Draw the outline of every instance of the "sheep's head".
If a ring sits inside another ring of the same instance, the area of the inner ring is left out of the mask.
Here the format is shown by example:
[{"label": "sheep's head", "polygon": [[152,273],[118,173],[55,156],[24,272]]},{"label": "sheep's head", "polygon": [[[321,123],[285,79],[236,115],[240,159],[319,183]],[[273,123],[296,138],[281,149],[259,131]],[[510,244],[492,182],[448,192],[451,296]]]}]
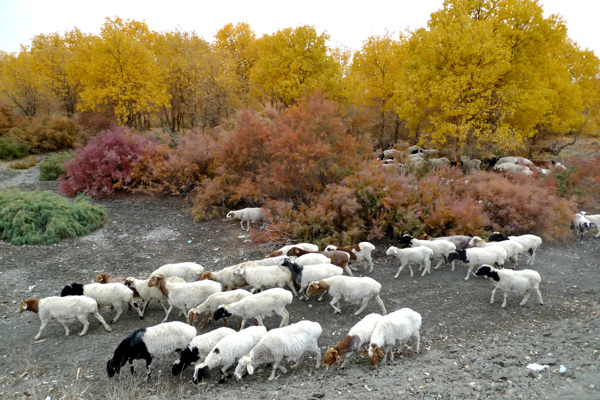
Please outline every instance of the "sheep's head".
[{"label": "sheep's head", "polygon": [[108,283],[108,281],[110,277],[108,274],[104,273],[100,273],[95,279],[95,282],[100,283]]},{"label": "sheep's head", "polygon": [[209,367],[205,364],[207,363],[201,363],[195,367],[195,371],[193,377],[193,381],[196,385],[197,384],[205,378],[207,379],[210,378],[210,372]]},{"label": "sheep's head", "polygon": [[244,371],[246,371],[251,375],[253,374],[254,370],[254,368],[251,363],[251,359],[249,355],[246,355],[239,359],[239,360],[235,370],[235,376],[238,380],[242,378]]},{"label": "sheep's head", "polygon": [[160,274],[153,276],[149,279],[148,284],[149,287],[153,287],[158,286],[159,282],[165,279],[164,275]]},{"label": "sheep's head", "polygon": [[243,275],[245,271],[245,268],[242,266],[238,266],[238,267],[234,269],[233,274],[234,275]]},{"label": "sheep's head", "polygon": [[449,263],[456,260],[462,261],[466,263],[468,263],[469,262],[466,256],[466,250],[464,249],[458,249],[458,250],[450,252],[448,256],[448,261]]},{"label": "sheep's head", "polygon": [[372,366],[377,367],[378,365],[379,357],[383,357],[385,355],[384,354],[381,350],[376,344],[372,343],[368,349],[368,357]]},{"label": "sheep's head", "polygon": [[236,216],[235,213],[235,211],[231,211],[227,213],[226,218],[232,218]]},{"label": "sheep's head", "polygon": [[331,365],[333,365],[336,361],[340,363],[342,362],[341,357],[337,348],[337,346],[331,347],[333,348],[328,349],[324,358],[324,363],[328,369]]},{"label": "sheep's head", "polygon": [[213,316],[214,320],[220,320],[218,319],[229,317],[233,315],[227,311],[226,306],[227,305],[221,305],[215,312]]},{"label": "sheep's head", "polygon": [[479,247],[483,246],[484,242],[485,241],[481,238],[477,236],[473,236],[475,237],[472,237],[468,244],[469,247]]},{"label": "sheep's head", "polygon": [[499,281],[499,277],[498,273],[494,268],[489,265],[482,265],[482,266],[478,268],[475,274],[478,276],[486,276],[491,278],[496,281]]},{"label": "sheep's head", "polygon": [[309,296],[317,292],[326,291],[328,291],[330,287],[325,282],[321,281],[314,281],[309,284],[307,291],[307,295]]},{"label": "sheep's head", "polygon": [[38,309],[39,299],[27,298],[21,301],[19,305],[18,313],[21,313],[26,310],[33,311],[31,312],[37,313]]},{"label": "sheep's head", "polygon": [[398,253],[398,248],[393,246],[391,246],[387,249],[386,254],[387,255],[394,255]]}]

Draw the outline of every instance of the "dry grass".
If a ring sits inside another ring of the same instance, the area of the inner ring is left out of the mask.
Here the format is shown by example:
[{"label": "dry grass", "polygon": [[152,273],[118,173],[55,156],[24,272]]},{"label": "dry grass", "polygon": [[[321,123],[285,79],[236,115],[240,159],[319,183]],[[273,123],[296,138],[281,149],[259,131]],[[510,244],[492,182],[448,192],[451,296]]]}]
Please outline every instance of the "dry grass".
[{"label": "dry grass", "polygon": [[13,169],[19,169],[21,170],[28,169],[36,165],[36,157],[32,155],[22,159],[14,162],[10,164],[10,168]]}]

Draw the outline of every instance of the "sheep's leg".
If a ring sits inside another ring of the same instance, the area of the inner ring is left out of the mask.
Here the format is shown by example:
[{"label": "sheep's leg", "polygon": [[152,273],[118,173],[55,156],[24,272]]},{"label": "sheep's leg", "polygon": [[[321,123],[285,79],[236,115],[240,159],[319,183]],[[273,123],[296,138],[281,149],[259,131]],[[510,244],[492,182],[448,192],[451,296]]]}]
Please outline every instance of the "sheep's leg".
[{"label": "sheep's leg", "polygon": [[377,301],[380,306],[382,310],[382,315],[386,315],[387,313],[385,306],[382,300],[379,295],[374,296],[375,300]]},{"label": "sheep's leg", "polygon": [[289,281],[287,285],[288,285],[288,288],[289,286],[292,292],[295,297],[298,297],[298,294],[295,289],[293,282]]},{"label": "sheep's leg", "polygon": [[535,251],[534,249],[527,263],[527,265],[532,265],[535,259]]},{"label": "sheep's leg", "polygon": [[316,363],[315,368],[318,370],[321,364],[321,351],[319,347],[317,342],[315,342],[313,346],[312,350],[316,355]]},{"label": "sheep's leg", "polygon": [[[325,291],[323,291],[321,295],[318,299],[319,302],[322,301],[324,297],[327,292]],[[308,295],[306,298],[308,299]]]},{"label": "sheep's leg", "polygon": [[367,306],[370,299],[371,298],[363,298],[361,307],[354,313],[355,316],[359,315]]},{"label": "sheep's leg", "polygon": [[264,325],[263,321],[262,316],[259,315],[255,317],[256,321],[257,323],[258,321],[258,325],[263,326],[264,326]]},{"label": "sheep's leg", "polygon": [[497,287],[495,287],[492,292],[490,302],[490,304],[493,304],[494,303],[494,299],[495,293],[497,289]]},{"label": "sheep's leg", "polygon": [[422,263],[423,267],[423,272],[421,276],[424,276],[426,273],[429,274],[431,273],[431,264],[429,260],[426,260]]},{"label": "sheep's leg", "polygon": [[[268,379],[270,381],[274,379],[275,377],[277,367],[278,367],[281,360],[276,360],[273,364],[272,372]],[[284,373],[288,372],[287,371],[286,369]]]},{"label": "sheep's leg", "polygon": [[[354,352],[350,351],[352,352],[348,352],[344,358],[344,359],[340,367],[340,369],[344,369],[346,363],[354,353]],[[320,351],[319,353],[319,359],[320,357]]]},{"label": "sheep's leg", "polygon": [[350,264],[348,264],[348,266],[351,270],[356,271],[357,271],[357,268]]},{"label": "sheep's leg", "polygon": [[504,308],[506,307],[507,301],[507,297],[508,293],[506,290],[504,293],[504,299],[503,303],[501,307]]},{"label": "sheep's leg", "polygon": [[[403,262],[400,267],[397,273],[394,277],[394,278],[398,278],[400,273],[405,267],[408,263],[409,262]],[[409,264],[409,268],[411,273],[411,278],[413,275],[413,271],[411,266]]]},{"label": "sheep's leg", "polygon": [[468,271],[466,277],[464,279],[466,282],[469,278],[469,277],[471,274],[474,267],[474,265],[470,265],[468,269]]},{"label": "sheep's leg", "polygon": [[524,306],[527,302],[530,296],[530,290],[527,290],[525,293],[525,295],[521,303],[520,302],[520,306]]},{"label": "sheep's leg", "polygon": [[335,306],[340,299],[340,297],[334,297],[330,303],[330,304],[334,309],[334,314],[339,313],[341,312],[341,308]]},{"label": "sheep's leg", "polygon": [[[42,323],[39,329],[38,334],[34,337],[34,341],[35,340],[39,339],[44,328],[46,327],[47,323],[48,322],[42,321]],[[69,334],[69,330],[65,323],[61,322],[65,328],[66,329],[66,333],[65,336],[68,336]]]},{"label": "sheep's leg", "polygon": [[134,308],[137,312],[140,317],[143,317],[143,315],[140,309],[137,305],[132,299],[128,304],[129,304],[129,306]]},{"label": "sheep's leg", "polygon": [[[150,365],[151,365],[152,358],[150,357],[151,358],[146,358],[146,377],[145,379],[146,381],[150,379],[151,373]],[[133,369],[133,366],[132,367]]]},{"label": "sheep's leg", "polygon": [[82,330],[79,334],[79,336],[82,336],[86,334],[89,327],[89,323],[86,316],[84,315],[78,315],[77,318],[84,326]]},{"label": "sheep's leg", "polygon": [[206,328],[206,327],[209,322],[211,315],[212,314],[208,313],[207,314],[200,328],[201,330]]},{"label": "sheep's leg", "polygon": [[244,317],[243,317],[241,322],[239,326],[239,330],[242,330],[245,325],[246,319],[248,318]]},{"label": "sheep's leg", "polygon": [[[102,324],[106,331],[111,332],[111,328],[110,327],[105,321],[103,317],[97,312],[93,314],[96,319]],[[87,322],[87,319],[86,320]]]},{"label": "sheep's leg", "polygon": [[371,257],[369,256],[366,260],[369,268],[369,272],[372,272],[374,268],[374,264]]},{"label": "sheep's leg", "polygon": [[441,267],[441,266],[445,266],[444,260],[445,262],[444,258],[441,258],[438,263],[434,268],[435,269],[437,269]]},{"label": "sheep's leg", "polygon": [[162,321],[163,323],[167,321],[170,313],[172,311],[173,307],[173,306],[174,305],[170,304],[169,308],[166,312],[166,316],[165,317]]},{"label": "sheep's leg", "polygon": [[344,268],[344,272],[345,270],[349,276],[353,276],[353,274],[351,270],[350,269],[347,264],[345,266],[344,264],[343,270]]},{"label": "sheep's leg", "polygon": [[226,317],[223,318],[226,328],[227,327],[229,327],[229,325]]},{"label": "sheep's leg", "polygon": [[453,260],[451,264],[451,271],[454,272],[455,270],[455,261],[457,260]]},{"label": "sheep's leg", "polygon": [[289,323],[289,313],[284,307],[283,312],[277,312],[278,315],[282,316],[282,320],[279,327],[281,327],[280,328],[288,325]]},{"label": "sheep's leg", "polygon": [[416,340],[416,353],[419,353],[420,349],[420,333],[418,332],[417,331],[414,335],[414,336]]},{"label": "sheep's leg", "polygon": [[299,367],[302,362],[304,358],[305,352],[301,352],[303,353],[298,357],[298,359],[295,364],[291,366],[291,369],[295,369]]},{"label": "sheep's leg", "polygon": [[118,305],[113,304],[113,306],[116,310],[117,312],[115,316],[111,322],[111,324],[116,322],[118,320],[122,313],[122,308],[120,304]]}]

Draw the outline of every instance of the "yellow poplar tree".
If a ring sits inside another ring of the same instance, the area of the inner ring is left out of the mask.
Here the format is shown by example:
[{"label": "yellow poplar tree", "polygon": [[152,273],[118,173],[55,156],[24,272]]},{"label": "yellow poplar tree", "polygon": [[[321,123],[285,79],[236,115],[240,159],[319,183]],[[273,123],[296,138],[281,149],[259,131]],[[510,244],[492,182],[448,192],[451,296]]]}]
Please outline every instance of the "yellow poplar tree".
[{"label": "yellow poplar tree", "polygon": [[161,81],[160,71],[151,48],[156,33],[151,32],[145,23],[132,20],[124,21],[117,16],[114,20],[107,18],[99,37],[94,37],[82,55],[85,61],[81,65],[85,87],[81,94],[81,109],[86,110],[106,106],[112,107],[120,123],[139,128],[147,128],[150,117],[163,106],[168,105],[169,98],[165,83]]},{"label": "yellow poplar tree", "polygon": [[38,109],[40,101],[44,94],[44,85],[32,54],[23,46],[18,54],[11,54],[0,51],[0,93],[3,97],[20,110],[21,113],[26,116],[34,116]]}]

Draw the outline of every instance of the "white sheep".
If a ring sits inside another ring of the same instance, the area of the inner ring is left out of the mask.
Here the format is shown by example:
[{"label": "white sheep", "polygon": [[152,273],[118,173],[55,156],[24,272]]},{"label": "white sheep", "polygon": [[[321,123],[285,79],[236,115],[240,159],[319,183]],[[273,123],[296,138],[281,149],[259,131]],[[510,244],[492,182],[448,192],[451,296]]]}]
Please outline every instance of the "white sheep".
[{"label": "white sheep", "polygon": [[210,377],[210,370],[220,367],[222,374],[227,376],[227,371],[237,360],[250,352],[253,347],[258,343],[267,332],[265,326],[252,326],[235,333],[222,338],[210,351],[202,363],[196,364],[193,379],[193,383],[198,384],[202,379]]},{"label": "white sheep", "polygon": [[505,156],[507,157],[502,157],[497,160],[494,166],[498,165],[507,164],[516,164],[523,165],[531,167],[535,166],[533,162],[526,158],[518,156],[517,157],[509,156]]},{"label": "white sheep", "polygon": [[135,309],[140,317],[143,316],[141,311],[133,301],[133,291],[128,287],[120,283],[109,283],[105,284],[97,283],[92,283],[83,285],[78,283],[72,283],[64,287],[61,292],[61,297],[70,296],[85,296],[95,299],[99,307],[112,307],[116,310],[116,314],[111,323],[115,323],[119,318],[123,312],[122,307],[123,304],[128,304],[130,308]]},{"label": "white sheep", "polygon": [[153,271],[150,276],[158,275],[162,275],[165,277],[179,277],[183,279],[187,282],[197,281],[200,277],[204,271],[204,267],[196,263],[192,262],[181,262],[183,263],[166,264]]},{"label": "white sheep", "polygon": [[299,244],[288,245],[284,246],[279,249],[272,252],[268,257],[270,257],[285,256],[289,250],[293,247],[297,247],[307,251],[319,251],[319,247],[316,245],[309,243],[297,243]]},{"label": "white sheep", "polygon": [[222,327],[204,334],[196,336],[183,351],[180,352],[179,357],[172,365],[172,374],[177,375],[181,374],[185,368],[193,363],[195,363],[199,360],[204,360],[208,354],[220,340],[227,336],[237,333],[232,328]]},{"label": "white sheep", "polygon": [[148,283],[148,287],[157,287],[167,299],[169,303],[169,308],[166,313],[166,315],[162,322],[166,322],[170,313],[173,308],[178,308],[185,317],[189,309],[198,305],[205,301],[211,294],[222,292],[222,286],[219,282],[210,281],[182,282],[184,283],[167,281],[163,275],[156,275],[151,277]]},{"label": "white sheep", "polygon": [[487,242],[479,237],[478,236],[474,236],[469,243],[470,248],[471,247],[501,246],[506,252],[506,259],[513,261],[513,267],[516,267],[518,264],[518,259],[519,255],[523,253],[524,249],[522,245],[518,242],[509,240],[505,241],[495,242]]},{"label": "white sheep", "polygon": [[284,289],[278,288],[272,288],[259,293],[251,295],[233,303],[221,305],[214,313],[214,320],[234,315],[242,317],[240,329],[244,327],[246,320],[252,318],[256,319],[259,325],[263,325],[263,318],[271,315],[274,313],[282,317],[280,327],[286,326],[289,322],[289,314],[285,307],[291,303],[293,299],[292,293]]},{"label": "white sheep", "polygon": [[310,283],[307,292],[308,296],[321,291],[327,291],[333,298],[330,304],[334,309],[334,313],[340,313],[342,309],[336,306],[340,299],[344,299],[349,302],[362,302],[361,306],[353,315],[359,315],[367,306],[370,299],[374,298],[380,306],[384,315],[386,314],[385,306],[379,295],[381,288],[381,284],[372,278],[366,277],[352,277],[341,275],[331,277]]},{"label": "white sheep", "polygon": [[[167,301],[166,297],[163,294],[157,287],[149,287],[148,284],[150,278],[144,279],[138,279],[133,277],[129,277],[124,280],[124,285],[135,291],[143,302],[141,309],[141,313],[140,317],[143,318],[146,309],[149,303],[153,300],[157,300],[166,313],[168,308],[162,303]],[[177,277],[165,278],[172,282],[186,282],[181,278]]]},{"label": "white sheep", "polygon": [[506,251],[502,248],[498,246],[487,246],[485,247],[476,247],[464,249],[460,249],[451,253],[448,260],[451,262],[455,260],[459,260],[468,265],[468,271],[464,280],[467,281],[473,272],[472,272],[475,267],[479,267],[485,264],[496,264],[501,267],[503,265],[506,258]]},{"label": "white sheep", "polygon": [[372,365],[377,368],[379,357],[383,357],[382,362],[386,362],[387,355],[391,353],[391,360],[394,361],[394,353],[391,349],[398,344],[401,349],[412,336],[416,339],[416,353],[419,353],[420,347],[420,329],[422,320],[420,314],[408,308],[402,308],[381,318],[377,324],[371,336],[370,343],[368,350],[368,356]]},{"label": "white sheep", "polygon": [[37,334],[34,338],[35,341],[40,338],[42,331],[50,321],[55,320],[59,321],[65,329],[65,336],[69,336],[70,331],[66,323],[79,320],[84,326],[79,336],[85,335],[89,327],[88,316],[92,315],[101,322],[107,332],[111,332],[111,329],[99,313],[97,302],[93,299],[86,296],[73,296],[63,297],[54,296],[41,299],[28,298],[21,301],[19,308],[19,314],[26,310],[38,314],[41,321],[41,325]]},{"label": "white sheep", "polygon": [[260,266],[256,262],[248,261],[243,263],[224,268],[218,271],[214,272],[205,272],[200,276],[200,280],[212,280],[218,282],[222,284],[224,290],[233,290],[247,285],[245,278],[241,275],[234,274],[234,272],[239,266],[253,267]]},{"label": "white sheep", "polygon": [[298,262],[302,265],[325,264],[331,263],[331,259],[324,254],[314,253],[309,253],[299,256],[301,257],[283,255],[271,257],[259,260],[255,260],[254,262],[261,266],[266,266],[279,265],[284,258],[288,258],[296,262]]},{"label": "white sheep", "polygon": [[519,305],[524,306],[530,297],[531,291],[535,291],[538,297],[539,304],[543,306],[543,301],[539,286],[541,278],[537,271],[527,269],[519,270],[497,269],[488,265],[483,265],[476,271],[476,275],[481,276],[486,276],[492,278],[495,286],[491,294],[490,304],[494,302],[494,296],[497,289],[504,291],[504,300],[501,307],[505,308],[507,301],[507,296],[509,292],[514,293],[519,295],[524,294],[524,298]]},{"label": "white sheep", "polygon": [[386,252],[386,255],[393,255],[402,263],[394,277],[397,279],[401,271],[407,266],[409,267],[411,276],[413,276],[413,271],[410,264],[419,264],[420,268],[418,269],[423,269],[422,277],[426,274],[430,274],[431,264],[431,260],[433,257],[433,251],[428,247],[422,246],[400,249],[394,246],[390,246]]},{"label": "white sheep", "polygon": [[502,164],[496,164],[493,168],[494,171],[505,172],[510,172],[520,174],[528,175],[532,175],[533,173],[530,168],[524,165],[512,163],[504,163]]},{"label": "white sheep", "polygon": [[461,161],[461,166],[465,172],[466,173],[471,172],[475,170],[480,170],[480,168],[482,161],[479,159],[472,159],[469,157],[464,155],[460,157]]},{"label": "white sheep", "polygon": [[318,345],[318,340],[322,332],[320,323],[309,321],[301,321],[285,327],[273,329],[267,332],[248,354],[239,359],[238,364],[235,370],[235,375],[237,379],[241,379],[246,370],[251,376],[257,367],[264,364],[272,363],[272,372],[268,380],[273,380],[278,367],[284,374],[288,371],[280,364],[284,357],[297,362],[291,368],[297,368],[301,363],[306,352],[311,352],[316,354],[316,363],[315,368],[319,368],[321,357],[320,349]]},{"label": "white sheep", "polygon": [[373,268],[373,263],[371,253],[376,249],[374,245],[368,242],[360,242],[360,243],[348,246],[342,247],[337,247],[333,245],[328,245],[325,249],[325,251],[331,251],[338,250],[346,252],[350,255],[350,261],[355,261],[363,264],[365,269],[369,266],[369,272],[372,272]]},{"label": "white sheep", "polygon": [[142,359],[146,360],[146,379],[150,378],[150,365],[154,357],[160,357],[168,355],[176,351],[180,351],[184,350],[196,335],[196,328],[181,322],[171,322],[163,323],[150,327],[137,329],[124,339],[120,343],[115,350],[113,357],[107,362],[107,373],[110,378],[119,373],[122,367],[128,362],[131,364],[131,372],[133,375],[133,360]]},{"label": "white sheep", "polygon": [[[215,293],[209,296],[204,302],[188,311],[187,318],[188,323],[196,322],[198,320],[198,316],[206,312],[206,317],[200,329],[204,329],[209,321],[210,318],[221,305],[233,303],[253,294],[248,291],[243,289],[237,289],[230,291]],[[229,326],[226,318],[223,319],[227,327]]]},{"label": "white sheep", "polygon": [[401,237],[399,241],[400,244],[407,245],[411,247],[423,246],[428,247],[433,251],[433,258],[440,258],[440,260],[434,268],[435,269],[439,268],[444,262],[444,261],[449,262],[447,259],[449,254],[456,249],[455,244],[447,240],[420,240],[406,234]]},{"label": "white sheep", "polygon": [[250,267],[243,265],[239,265],[233,272],[234,275],[241,275],[252,288],[251,292],[253,293],[260,290],[278,287],[281,288],[287,285],[295,296],[297,294],[293,284],[291,272],[287,268],[283,268],[277,265],[275,266],[262,266]]},{"label": "white sheep", "polygon": [[441,168],[450,164],[450,160],[449,159],[445,157],[440,157],[442,158],[434,158],[427,160],[430,166],[435,169]]},{"label": "white sheep", "polygon": [[[334,276],[343,275],[343,270],[337,266],[332,264],[316,264],[302,265],[296,262],[293,262],[290,258],[286,258],[279,264],[288,268],[296,282],[301,286],[297,296],[302,299],[301,294],[306,292],[306,290],[310,282],[319,280]],[[321,301],[326,292],[323,293],[318,301]],[[304,297],[308,300],[308,295]]]},{"label": "white sheep", "polygon": [[526,234],[517,236],[507,236],[498,232],[494,232],[489,238],[489,242],[497,242],[507,240],[512,240],[516,241],[522,245],[524,249],[524,251],[529,253],[529,257],[525,265],[532,265],[535,259],[535,253],[537,249],[542,243],[542,238],[538,236],[530,234]]},{"label": "white sheep", "polygon": [[[360,351],[363,345],[369,342],[373,332],[377,324],[383,316],[381,314],[373,313],[365,317],[353,326],[345,337],[336,345],[328,349],[324,358],[324,363],[328,369],[334,362],[341,363],[341,370],[345,367],[346,362],[355,352]],[[342,357],[344,358],[342,363]]]},{"label": "white sheep", "polygon": [[[259,207],[257,208],[245,208],[240,210],[227,212],[226,219],[235,218],[240,219],[240,225],[243,230],[249,231],[251,223],[261,222],[264,218],[264,214],[261,208]],[[247,228],[244,228],[244,222],[248,223],[247,224]]]}]

